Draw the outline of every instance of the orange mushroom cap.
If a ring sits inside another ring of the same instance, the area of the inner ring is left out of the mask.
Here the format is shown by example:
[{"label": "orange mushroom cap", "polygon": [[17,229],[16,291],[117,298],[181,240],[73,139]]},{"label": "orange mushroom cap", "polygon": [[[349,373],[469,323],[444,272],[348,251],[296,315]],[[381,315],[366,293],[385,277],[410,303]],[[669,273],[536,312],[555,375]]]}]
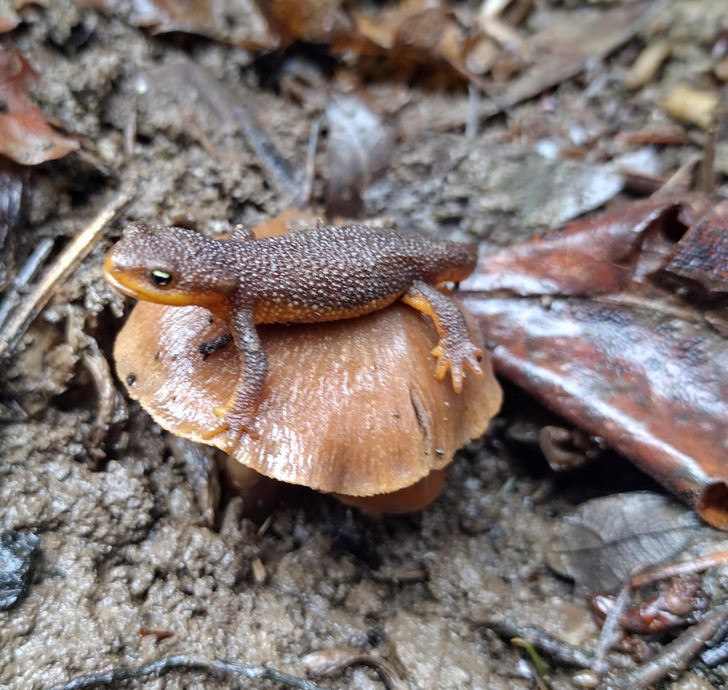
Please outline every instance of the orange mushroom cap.
[{"label": "orange mushroom cap", "polygon": [[[436,497],[442,485],[442,470],[461,446],[483,434],[501,402],[501,391],[487,359],[482,362],[484,377],[466,376],[461,394],[455,393],[448,380],[438,382],[431,350],[438,340],[431,323],[402,302],[362,317],[316,324],[257,326],[268,363],[268,375],[257,413],[258,439],[245,434],[234,443],[226,430],[208,439],[210,430],[220,425],[213,411],[227,400],[238,381],[240,369],[238,354],[232,342],[204,359],[200,347],[227,335],[227,326],[200,307],[177,307],[141,302],[134,309],[115,343],[116,367],[130,394],[162,427],[175,434],[221,448],[239,462],[270,478],[340,495],[341,500],[377,512],[399,512],[419,509]],[[380,495],[401,492],[392,502],[382,501]],[[362,497],[379,497],[368,504]],[[475,343],[478,331],[471,325]]]}]

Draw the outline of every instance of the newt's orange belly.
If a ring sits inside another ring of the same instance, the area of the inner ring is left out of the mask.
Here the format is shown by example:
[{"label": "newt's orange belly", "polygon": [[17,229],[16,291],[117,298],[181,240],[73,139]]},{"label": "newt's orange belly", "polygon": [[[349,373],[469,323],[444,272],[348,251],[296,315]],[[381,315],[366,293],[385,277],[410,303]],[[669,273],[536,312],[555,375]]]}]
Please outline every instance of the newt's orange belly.
[{"label": "newt's orange belly", "polygon": [[311,323],[337,320],[356,317],[381,309],[391,304],[401,297],[400,293],[375,299],[363,305],[359,305],[343,307],[339,305],[332,307],[317,305],[304,305],[287,302],[269,302],[257,305],[254,314],[255,323]]}]

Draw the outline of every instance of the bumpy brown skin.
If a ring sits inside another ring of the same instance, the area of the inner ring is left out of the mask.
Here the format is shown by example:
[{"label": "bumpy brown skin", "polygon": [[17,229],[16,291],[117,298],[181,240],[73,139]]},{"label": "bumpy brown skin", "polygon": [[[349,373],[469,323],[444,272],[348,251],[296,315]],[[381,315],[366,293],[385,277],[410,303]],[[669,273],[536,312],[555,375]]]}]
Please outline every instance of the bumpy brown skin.
[{"label": "bumpy brown skin", "polygon": [[[254,435],[256,411],[266,377],[266,360],[254,325],[258,323],[317,322],[354,317],[378,310],[400,299],[431,317],[440,339],[432,354],[437,358],[436,377],[441,380],[450,368],[455,391],[461,392],[465,364],[479,375],[483,375],[479,363],[482,352],[472,343],[463,315],[448,296],[433,286],[462,280],[471,273],[477,260],[475,247],[370,226],[321,227],[272,238],[254,239],[251,233],[238,226],[228,240],[211,239],[188,229],[135,223],[107,255],[104,262],[105,279],[122,292],[138,299],[166,304],[203,306],[229,324],[242,362],[241,384],[226,406],[215,411],[219,417],[234,416],[238,427]],[[224,422],[209,435],[216,435],[230,426]]]}]

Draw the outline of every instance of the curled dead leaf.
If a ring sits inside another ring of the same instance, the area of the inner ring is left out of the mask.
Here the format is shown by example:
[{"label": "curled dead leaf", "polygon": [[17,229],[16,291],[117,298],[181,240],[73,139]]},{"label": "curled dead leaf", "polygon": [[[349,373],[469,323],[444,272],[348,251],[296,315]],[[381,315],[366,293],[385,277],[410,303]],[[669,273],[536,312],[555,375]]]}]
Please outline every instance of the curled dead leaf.
[{"label": "curled dead leaf", "polygon": [[62,157],[79,148],[78,142],[60,134],[50,127],[40,109],[32,103],[28,95],[28,89],[37,76],[20,52],[0,46],[0,99],[5,107],[0,114],[0,153],[23,165],[35,165]]},{"label": "curled dead leaf", "polygon": [[693,513],[664,496],[648,492],[631,492],[590,500],[567,513],[555,527],[553,536],[546,547],[546,557],[550,566],[559,573],[594,591],[613,592],[619,589],[637,566],[653,565],[673,558],[694,541],[702,525]]}]

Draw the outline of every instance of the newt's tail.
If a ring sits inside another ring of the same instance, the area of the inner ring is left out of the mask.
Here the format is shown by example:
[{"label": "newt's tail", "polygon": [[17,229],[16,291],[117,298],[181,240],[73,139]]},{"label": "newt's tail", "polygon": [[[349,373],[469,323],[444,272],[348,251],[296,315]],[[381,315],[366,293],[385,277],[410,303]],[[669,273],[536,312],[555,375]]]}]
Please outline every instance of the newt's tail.
[{"label": "newt's tail", "polygon": [[451,282],[459,282],[465,279],[472,273],[476,266],[478,258],[478,245],[451,242],[447,242],[447,258],[443,263],[435,281],[436,283]]}]

